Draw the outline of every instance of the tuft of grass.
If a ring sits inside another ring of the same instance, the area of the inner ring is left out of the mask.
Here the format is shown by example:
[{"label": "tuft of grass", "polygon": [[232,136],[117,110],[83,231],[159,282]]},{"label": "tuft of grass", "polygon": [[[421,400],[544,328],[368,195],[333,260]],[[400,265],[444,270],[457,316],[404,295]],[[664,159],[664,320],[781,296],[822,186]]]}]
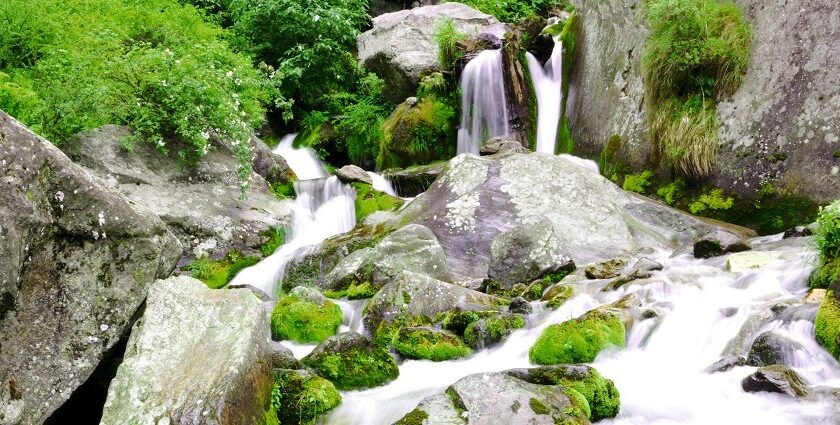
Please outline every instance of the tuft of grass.
[{"label": "tuft of grass", "polygon": [[260,258],[256,257],[246,257],[235,251],[231,251],[228,255],[221,259],[213,260],[206,256],[201,257],[196,259],[185,268],[191,272],[191,276],[200,280],[212,289],[218,289],[224,287],[235,277],[238,272],[259,262]]},{"label": "tuft of grass", "polygon": [[651,138],[663,156],[675,167],[688,175],[701,176],[708,174],[718,147],[717,124],[715,116],[716,100],[732,94],[740,85],[749,64],[751,31],[740,8],[730,1],[706,0],[651,0],[645,3],[645,15],[652,32],[646,43],[642,61]]},{"label": "tuft of grass", "polygon": [[458,31],[452,18],[440,18],[435,25],[435,37],[438,44],[438,60],[439,64],[443,70],[453,70],[455,63],[464,55],[457,47],[458,42],[467,39],[466,35]]}]

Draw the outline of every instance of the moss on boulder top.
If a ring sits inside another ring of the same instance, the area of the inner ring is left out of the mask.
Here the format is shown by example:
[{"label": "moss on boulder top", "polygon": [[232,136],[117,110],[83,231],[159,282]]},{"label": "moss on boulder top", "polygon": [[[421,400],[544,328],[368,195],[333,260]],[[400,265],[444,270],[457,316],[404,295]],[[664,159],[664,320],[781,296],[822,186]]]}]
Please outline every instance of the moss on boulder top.
[{"label": "moss on boulder top", "polygon": [[354,332],[347,332],[329,338],[318,346],[307,356],[302,359],[302,363],[316,371],[319,375],[332,381],[336,388],[344,391],[376,387],[396,379],[400,373],[395,361],[385,349],[375,345],[372,339]]},{"label": "moss on boulder top", "polygon": [[273,394],[280,394],[279,400],[273,400],[272,405],[281,424],[312,424],[322,415],[340,405],[342,400],[339,393],[330,381],[303,370],[289,370],[279,369],[274,371],[274,377],[275,385]]},{"label": "moss on boulder top", "polygon": [[560,366],[542,367],[509,371],[512,375],[531,383],[542,385],[558,385],[582,395],[588,405],[589,419],[594,422],[602,419],[614,417],[618,414],[620,406],[620,394],[612,381],[603,377],[595,368],[583,365],[570,365],[568,366]]},{"label": "moss on boulder top", "polygon": [[589,363],[595,360],[596,356],[604,349],[612,347],[624,347],[626,342],[625,338],[625,327],[619,312],[604,307],[591,311],[578,318],[550,326],[543,332],[529,351],[530,361],[537,364],[546,365],[584,363]]},{"label": "moss on boulder top", "polygon": [[357,194],[354,202],[356,218],[357,222],[363,222],[366,217],[377,211],[396,211],[404,202],[402,199],[392,196],[384,192],[375,189],[369,184],[354,181],[351,185]]},{"label": "moss on boulder top", "polygon": [[464,357],[472,353],[459,337],[452,333],[427,327],[407,327],[401,329],[396,333],[393,344],[396,351],[407,358],[443,361]]},{"label": "moss on boulder top", "polygon": [[524,317],[520,315],[503,315],[478,320],[473,322],[467,326],[464,332],[464,339],[470,346],[476,349],[488,348],[505,340],[514,331],[525,327],[526,323]]},{"label": "moss on boulder top", "polygon": [[319,343],[336,333],[343,320],[343,313],[339,306],[329,301],[318,292],[309,288],[297,287],[288,295],[280,299],[272,312],[271,321],[272,338],[276,340],[290,340],[301,343]]}]

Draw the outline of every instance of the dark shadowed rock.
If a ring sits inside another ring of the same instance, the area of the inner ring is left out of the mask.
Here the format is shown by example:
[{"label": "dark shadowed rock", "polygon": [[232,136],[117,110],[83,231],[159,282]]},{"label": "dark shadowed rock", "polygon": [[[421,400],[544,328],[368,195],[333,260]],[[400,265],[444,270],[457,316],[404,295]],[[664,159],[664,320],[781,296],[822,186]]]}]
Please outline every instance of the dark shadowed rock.
[{"label": "dark shadowed rock", "polygon": [[120,342],[124,341],[153,281],[171,273],[181,253],[181,246],[158,217],[103,184],[49,143],[0,110],[0,268],[0,406],[6,407],[3,422],[30,424],[41,423],[87,380],[100,363],[105,363]]},{"label": "dark shadowed rock", "polygon": [[796,372],[785,366],[781,365],[771,365],[759,368],[756,372],[748,376],[742,380],[742,387],[745,392],[768,392],[779,393],[794,397],[803,397],[808,395],[808,386]]},{"label": "dark shadowed rock", "polygon": [[506,136],[489,139],[480,149],[480,153],[482,156],[489,155],[504,155],[518,153],[524,153],[528,152],[528,149],[524,147],[521,143]]},{"label": "dark shadowed rock", "polygon": [[420,165],[403,169],[394,169],[382,171],[382,175],[390,181],[399,195],[403,197],[415,197],[426,191],[443,171],[446,167],[447,162],[443,161],[425,165]]},{"label": "dark shadowed rock", "polygon": [[806,353],[805,347],[790,338],[773,331],[765,332],[758,336],[751,346],[747,359],[748,364],[752,366],[768,366],[774,364],[791,364],[795,357],[796,352]]},{"label": "dark shadowed rock", "polygon": [[280,342],[274,341],[270,341],[269,346],[271,353],[271,367],[274,369],[300,369],[302,366],[291,350]]},{"label": "dark shadowed rock", "polygon": [[532,313],[532,307],[528,301],[521,297],[517,297],[513,299],[507,309],[512,313],[524,314],[526,315]]},{"label": "dark shadowed rock", "polygon": [[809,227],[801,226],[796,227],[788,230],[784,232],[783,238],[788,239],[788,238],[807,237],[813,235],[813,231]]}]

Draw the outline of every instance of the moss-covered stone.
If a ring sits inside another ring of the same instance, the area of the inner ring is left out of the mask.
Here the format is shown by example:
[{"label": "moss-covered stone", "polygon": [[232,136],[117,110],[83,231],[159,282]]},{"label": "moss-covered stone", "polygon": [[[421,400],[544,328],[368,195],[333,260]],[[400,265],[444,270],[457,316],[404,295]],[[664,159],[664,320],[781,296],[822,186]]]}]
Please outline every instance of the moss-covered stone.
[{"label": "moss-covered stone", "polygon": [[821,304],[814,322],[816,339],[831,354],[840,361],[840,302],[834,295],[834,291],[829,291],[824,298]]},{"label": "moss-covered stone", "polygon": [[343,313],[339,306],[329,301],[324,301],[320,304],[304,299],[295,295],[289,295],[280,299],[272,312],[271,320],[272,338],[276,340],[290,340],[301,343],[318,343],[335,334],[343,320]]},{"label": "moss-covered stone", "polygon": [[325,379],[304,371],[292,370],[275,370],[275,386],[279,395],[278,399],[273,401],[279,423],[286,424],[314,424],[318,418],[341,404],[341,396],[332,383]]},{"label": "moss-covered stone", "polygon": [[560,284],[556,284],[546,290],[541,299],[543,301],[547,302],[546,306],[552,309],[557,309],[574,296],[574,290],[570,285]]},{"label": "moss-covered stone", "polygon": [[427,327],[411,327],[399,329],[393,341],[394,349],[404,357],[416,359],[424,359],[436,361],[445,361],[468,356],[472,352],[458,336],[446,331],[437,330]]},{"label": "moss-covered stone", "polygon": [[185,268],[191,272],[191,276],[203,282],[211,289],[218,289],[227,285],[235,276],[238,272],[259,262],[260,257],[246,257],[234,251],[229,253],[224,257],[217,260],[213,260],[205,256],[195,260],[187,266]]},{"label": "moss-covered stone", "polygon": [[594,422],[602,419],[614,417],[618,414],[620,407],[620,394],[612,381],[603,377],[597,370],[588,366],[574,365],[572,366],[541,367],[513,372],[515,374],[532,383],[544,385],[558,385],[563,387],[572,400],[578,394],[584,398],[583,402],[577,403],[589,419]]},{"label": "moss-covered stone", "polygon": [[453,156],[455,145],[455,131],[457,115],[452,107],[434,97],[430,96],[419,100],[415,98],[400,104],[382,124],[383,137],[376,163],[377,169],[402,168],[413,165],[428,163]]},{"label": "moss-covered stone", "polygon": [[377,211],[393,211],[398,209],[405,202],[401,199],[375,189],[369,184],[356,182],[351,184],[357,194],[354,203],[357,222],[361,222],[369,215]]},{"label": "moss-covered stone", "polygon": [[[472,323],[478,320],[482,317],[479,312],[473,311],[466,311],[456,308],[456,309],[446,314],[442,322],[442,326],[443,328],[462,336],[467,327]],[[489,312],[492,316],[499,313],[495,311]]]},{"label": "moss-covered stone", "polygon": [[529,351],[529,357],[531,362],[544,365],[586,363],[594,361],[599,352],[606,348],[615,347],[624,347],[626,342],[624,325],[618,313],[605,309],[595,309],[576,319],[550,326],[543,332]]},{"label": "moss-covered stone", "polygon": [[395,361],[385,349],[377,345],[369,338],[355,332],[347,332],[327,339],[311,353],[301,360],[303,364],[312,368],[321,376],[330,380],[338,389],[343,391],[370,388],[382,385],[396,378],[399,374],[399,370]]},{"label": "moss-covered stone", "polygon": [[423,425],[429,417],[428,413],[422,410],[418,409],[414,409],[405,416],[393,424],[396,425]]},{"label": "moss-covered stone", "polygon": [[539,415],[546,415],[550,413],[550,409],[542,402],[536,398],[531,397],[529,401],[529,405],[533,412]]},{"label": "moss-covered stone", "polygon": [[464,338],[468,345],[476,349],[485,348],[498,344],[507,338],[514,330],[524,328],[526,324],[525,319],[520,315],[503,315],[481,319],[470,324],[464,331]]}]

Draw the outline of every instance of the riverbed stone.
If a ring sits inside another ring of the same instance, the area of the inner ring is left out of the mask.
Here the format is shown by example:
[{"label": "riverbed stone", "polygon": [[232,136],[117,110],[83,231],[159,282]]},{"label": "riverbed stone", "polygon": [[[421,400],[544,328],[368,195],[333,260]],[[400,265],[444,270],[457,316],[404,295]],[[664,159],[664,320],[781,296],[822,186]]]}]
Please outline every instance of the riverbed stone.
[{"label": "riverbed stone", "polygon": [[763,333],[756,338],[751,347],[747,357],[747,363],[752,366],[768,366],[774,364],[791,364],[795,359],[796,352],[806,353],[807,352],[801,344],[777,332],[771,331]]},{"label": "riverbed stone", "polygon": [[514,284],[518,283],[529,282],[548,273],[574,271],[575,265],[573,261],[562,244],[555,228],[550,222],[542,222],[531,225],[524,224],[497,235],[491,244],[488,277],[504,290],[511,289]]},{"label": "riverbed stone", "polygon": [[355,332],[345,332],[329,338],[319,345],[308,355],[302,359],[302,363],[315,371],[321,376],[333,382],[336,388],[343,391],[370,388],[386,384],[398,377],[399,371],[396,363],[387,350],[375,344],[371,338]]},{"label": "riverbed stone", "polygon": [[707,373],[714,373],[725,372],[730,370],[736,367],[743,366],[747,365],[747,359],[741,356],[728,355],[708,367],[704,371]]},{"label": "riverbed stone", "polygon": [[271,373],[271,354],[268,342],[268,326],[262,303],[249,291],[244,289],[212,290],[199,281],[184,275],[154,282],[150,289],[145,312],[132,331],[124,360],[109,388],[102,419],[102,424],[149,423],[165,418],[174,423],[204,423],[208,424],[255,423],[263,421],[270,402],[270,395],[273,384]]},{"label": "riverbed stone", "polygon": [[809,392],[807,385],[799,374],[787,367],[782,365],[772,365],[759,368],[756,372],[748,376],[742,380],[742,387],[745,392],[767,392],[778,393],[793,397],[802,397],[807,396]]},{"label": "riverbed stone", "polygon": [[599,353],[605,349],[619,349],[624,347],[626,342],[626,331],[622,312],[612,307],[602,307],[590,311],[575,319],[550,326],[543,331],[529,350],[529,359],[534,363],[542,365],[551,365],[593,362]]},{"label": "riverbed stone", "polygon": [[[151,282],[171,274],[181,253],[181,245],[160,219],[142,206],[134,203],[74,163],[51,143],[36,135],[12,117],[0,111],[0,272],[0,416],[0,423],[41,424],[97,371],[111,366],[138,315]],[[55,417],[59,422],[68,418]]]},{"label": "riverbed stone", "polygon": [[372,179],[368,173],[360,167],[353,165],[346,165],[336,170],[335,174],[341,182],[348,184],[353,183],[362,183],[372,185],[373,183]]}]

